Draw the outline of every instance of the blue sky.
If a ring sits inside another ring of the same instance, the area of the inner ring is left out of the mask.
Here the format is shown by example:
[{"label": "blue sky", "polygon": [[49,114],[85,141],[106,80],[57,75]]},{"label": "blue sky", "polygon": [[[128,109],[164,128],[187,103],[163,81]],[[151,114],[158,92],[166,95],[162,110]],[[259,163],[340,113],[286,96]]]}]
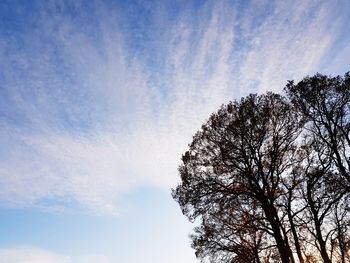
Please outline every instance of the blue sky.
[{"label": "blue sky", "polygon": [[0,6],[0,263],[110,263],[114,262],[173,263],[197,263],[188,238],[192,226],[182,215],[178,206],[171,198],[170,191],[178,183],[177,168],[181,155],[186,149],[192,135],[219,105],[253,92],[261,93],[269,90],[281,92],[288,79],[300,80],[304,76],[317,73],[342,75],[349,70],[350,48],[350,2],[346,0],[317,1],[313,0],[293,1],[160,1],[18,1],[2,0]]}]

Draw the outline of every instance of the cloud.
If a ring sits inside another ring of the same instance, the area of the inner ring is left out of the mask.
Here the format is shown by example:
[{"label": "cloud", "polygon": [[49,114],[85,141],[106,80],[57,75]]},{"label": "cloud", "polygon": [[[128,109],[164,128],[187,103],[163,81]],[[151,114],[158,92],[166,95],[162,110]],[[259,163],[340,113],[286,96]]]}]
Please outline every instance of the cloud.
[{"label": "cloud", "polygon": [[95,262],[102,263],[111,263],[105,256],[99,255],[86,255],[79,257],[73,258],[73,257],[61,255],[53,252],[41,249],[29,247],[18,247],[14,248],[0,248],[0,263],[97,263]]},{"label": "cloud", "polygon": [[[337,38],[336,29],[342,26],[346,22],[342,19],[333,19],[336,15],[334,8],[334,2],[326,1],[322,2],[308,1],[285,1],[283,2],[277,2],[270,15],[258,25],[251,29],[252,35],[248,37],[251,47],[244,55],[244,61],[240,67],[240,85],[243,87],[250,87],[250,91],[254,89],[263,92],[268,90],[277,91],[281,91],[287,80],[292,79],[298,80],[309,74],[315,74],[320,68],[320,64],[322,60],[331,49]],[[249,14],[246,18],[249,22],[255,14]]]},{"label": "cloud", "polygon": [[[344,20],[344,13],[338,14],[333,2],[296,1],[272,2],[252,1],[247,5],[233,4],[228,1],[208,1],[198,7],[187,4],[181,12],[174,13],[164,5],[156,7],[145,4],[140,7],[150,11],[148,16],[139,18],[149,21],[149,28],[130,22],[134,9],[125,14],[118,7],[94,6],[87,10],[78,3],[68,8],[63,0],[62,4],[52,3],[40,8],[33,21],[33,29],[14,32],[12,37],[5,36],[1,41],[1,66],[7,70],[0,73],[0,139],[2,146],[0,150],[0,204],[10,206],[32,206],[57,212],[75,203],[94,213],[118,213],[120,196],[140,187],[157,187],[166,191],[176,185],[179,160],[196,130],[220,104],[248,93],[269,90],[280,91],[287,79],[298,79],[307,74],[313,74],[321,68],[324,59],[338,40]],[[70,15],[71,11],[82,15]]]},{"label": "cloud", "polygon": [[72,263],[71,259],[68,257],[60,255],[50,252],[42,250],[29,248],[11,248],[7,249],[0,249],[0,263]]}]

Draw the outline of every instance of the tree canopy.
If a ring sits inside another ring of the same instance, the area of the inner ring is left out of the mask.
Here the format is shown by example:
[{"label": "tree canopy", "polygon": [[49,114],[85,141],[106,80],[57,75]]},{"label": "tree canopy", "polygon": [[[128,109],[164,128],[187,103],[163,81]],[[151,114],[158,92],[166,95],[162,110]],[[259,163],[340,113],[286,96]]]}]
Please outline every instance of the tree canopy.
[{"label": "tree canopy", "polygon": [[191,237],[196,254],[202,261],[240,263],[254,263],[273,262],[292,263],[317,262],[321,260],[326,263],[337,262],[344,263],[350,261],[350,209],[348,201],[350,190],[350,76],[348,72],[344,77],[329,77],[318,74],[312,77],[307,77],[298,83],[289,81],[285,89],[286,96],[269,92],[262,95],[251,94],[239,101],[232,101],[211,115],[209,119],[194,136],[188,150],[182,157],[182,163],[179,168],[181,182],[173,191],[173,197],[179,204],[184,214],[191,220],[200,222]]}]

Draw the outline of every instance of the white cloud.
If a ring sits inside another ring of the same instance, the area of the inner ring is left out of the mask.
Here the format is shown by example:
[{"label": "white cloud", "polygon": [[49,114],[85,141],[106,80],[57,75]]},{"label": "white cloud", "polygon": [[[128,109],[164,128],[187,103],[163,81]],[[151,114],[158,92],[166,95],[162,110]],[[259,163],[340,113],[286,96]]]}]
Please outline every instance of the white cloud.
[{"label": "white cloud", "polygon": [[252,47],[245,55],[245,59],[240,68],[240,84],[242,88],[246,87],[250,87],[261,92],[269,90],[276,91],[281,91],[287,80],[292,79],[298,80],[308,74],[315,74],[320,68],[320,62],[327,53],[338,36],[332,32],[345,21],[334,20],[332,9],[333,2],[301,1],[277,1],[273,14],[266,18],[255,30],[250,41]]},{"label": "white cloud", "polygon": [[41,249],[30,247],[16,247],[14,248],[0,248],[0,263],[110,263],[111,261],[102,255],[89,254],[77,257],[66,256],[62,255],[49,251]]},{"label": "white cloud", "polygon": [[[75,202],[95,213],[117,213],[119,196],[143,186],[158,187],[167,191],[177,183],[176,169],[180,158],[193,134],[201,124],[219,105],[248,92],[271,90],[281,90],[287,79],[296,79],[319,70],[321,62],[339,36],[330,33],[329,27],[335,30],[345,21],[339,18],[334,21],[334,12],[329,11],[331,2],[317,3],[313,1],[268,2],[253,1],[250,7],[238,13],[237,6],[230,6],[229,1],[208,1],[194,15],[189,12],[184,12],[167,26],[168,33],[158,40],[158,46],[167,51],[160,54],[150,49],[151,56],[163,56],[157,59],[163,62],[151,68],[141,55],[133,56],[134,52],[128,45],[128,39],[121,29],[122,15],[100,7],[96,12],[99,22],[96,29],[98,38],[94,37],[87,27],[75,22],[55,10],[41,14],[42,29],[33,35],[17,35],[18,40],[2,40],[0,45],[8,51],[0,54],[3,67],[8,69],[4,74],[6,96],[0,109],[4,118],[0,118],[0,138],[2,146],[0,153],[0,201],[3,205],[18,206],[33,206],[57,211]],[[13,48],[19,40],[25,43],[26,48]],[[166,13],[158,10],[155,14],[165,17]],[[42,39],[49,39],[56,44],[48,44]],[[62,59],[58,64],[54,59]]]},{"label": "white cloud", "polygon": [[71,259],[68,257],[60,255],[50,252],[42,250],[29,248],[11,248],[7,249],[0,249],[0,263],[72,263]]}]

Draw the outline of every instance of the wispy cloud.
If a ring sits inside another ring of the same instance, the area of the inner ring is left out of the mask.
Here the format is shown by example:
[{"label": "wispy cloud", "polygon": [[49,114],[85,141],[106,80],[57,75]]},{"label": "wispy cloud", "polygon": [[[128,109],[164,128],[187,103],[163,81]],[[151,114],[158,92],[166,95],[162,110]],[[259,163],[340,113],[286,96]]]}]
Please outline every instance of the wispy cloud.
[{"label": "wispy cloud", "polygon": [[[256,89],[262,92],[267,90],[280,91],[283,87],[287,79],[294,79],[298,80],[308,74],[313,74],[320,69],[322,61],[333,46],[339,36],[337,29],[341,27],[345,23],[347,18],[345,14],[343,16],[337,17],[339,10],[337,10],[335,2],[329,1],[317,2],[319,1],[277,1],[270,15],[249,31],[252,32],[249,38],[251,47],[244,55],[244,61],[241,65],[240,70],[240,83],[241,87],[251,87],[250,91]],[[252,20],[253,12],[244,19]]]},{"label": "wispy cloud", "polygon": [[28,248],[14,248],[10,249],[0,249],[0,263],[72,263],[71,259],[68,257],[60,255],[50,252],[43,250]]},{"label": "wispy cloud", "polygon": [[77,257],[66,256],[46,250],[30,247],[16,247],[14,248],[0,248],[0,263],[97,263],[95,262],[102,263],[111,263],[106,257],[99,255],[88,255]]},{"label": "wispy cloud", "polygon": [[[247,6],[237,2],[233,7],[229,1],[209,1],[200,6],[173,14],[165,6],[155,7],[144,4],[143,8],[153,11],[151,17],[153,23],[144,35],[125,24],[127,17],[121,10],[105,7],[93,8],[89,16],[72,17],[64,12],[64,5],[51,4],[40,10],[35,21],[36,29],[28,32],[17,32],[11,37],[4,37],[1,41],[1,66],[6,69],[1,75],[0,128],[0,201],[3,205],[18,206],[32,206],[54,210],[63,209],[71,203],[76,203],[96,213],[118,213],[118,200],[121,195],[140,187],[158,187],[167,191],[177,183],[176,170],[180,157],[191,137],[201,124],[220,104],[249,92],[261,92],[267,90],[280,91],[287,79],[298,78],[322,69],[323,61],[340,37],[347,14],[339,10],[344,4],[349,9],[348,1],[339,1],[339,5],[325,1],[321,4],[314,1],[281,1],[271,2],[251,1]],[[82,14],[87,11],[77,3],[72,9]],[[134,45],[135,38],[139,40],[141,46]],[[160,24],[165,21],[164,25],[155,28],[155,24]]]}]

